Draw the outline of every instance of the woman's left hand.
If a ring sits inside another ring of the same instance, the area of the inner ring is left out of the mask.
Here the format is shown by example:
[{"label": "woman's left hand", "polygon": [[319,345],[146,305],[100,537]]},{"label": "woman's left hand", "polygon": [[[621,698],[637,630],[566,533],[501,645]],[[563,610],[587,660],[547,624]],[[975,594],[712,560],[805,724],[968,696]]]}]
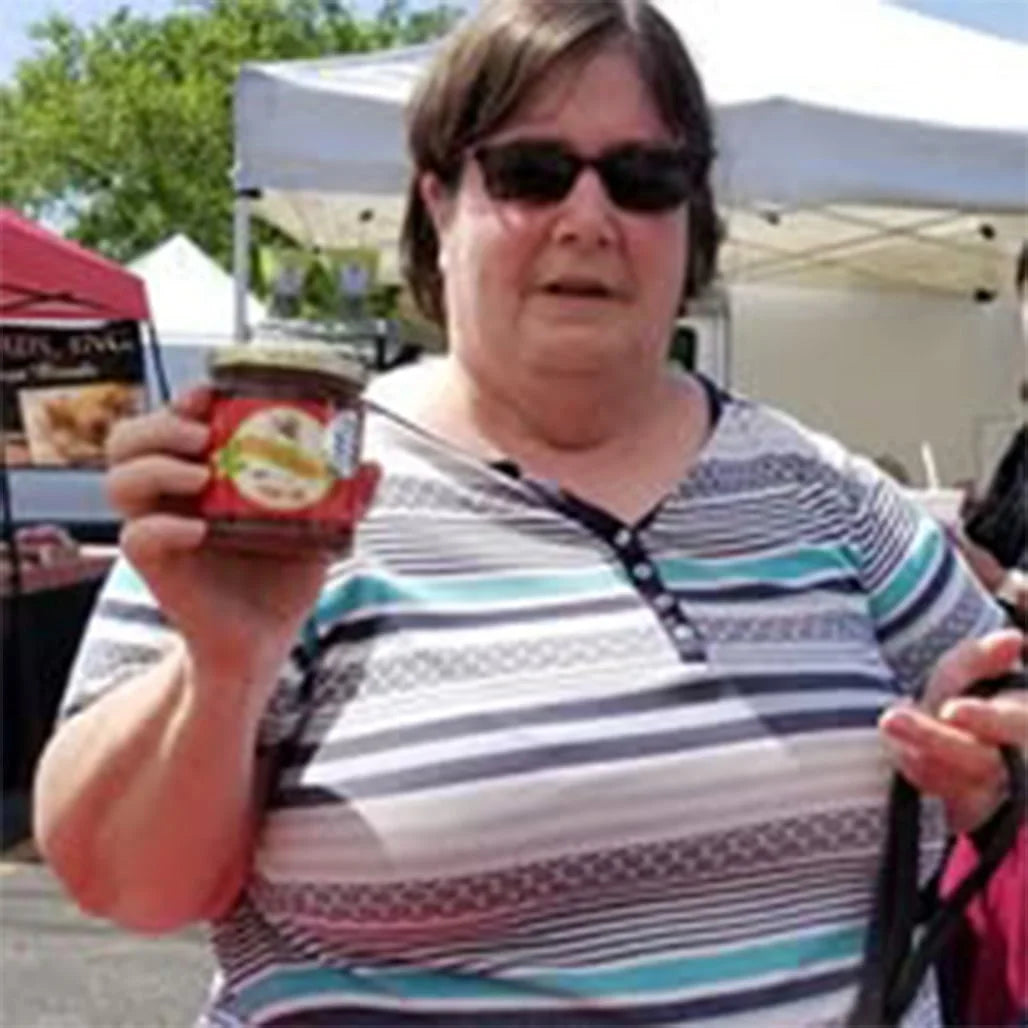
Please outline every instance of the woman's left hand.
[{"label": "woman's left hand", "polygon": [[1017,745],[1028,752],[1028,690],[1008,691],[986,700],[960,696],[977,680],[996,676],[1017,667],[1024,640],[1020,632],[1005,629],[978,639],[966,640],[945,653],[934,668],[920,704],[902,703],[887,710],[878,725],[895,757],[896,768],[923,793],[939,797],[944,803],[951,827],[955,832],[966,832],[983,824],[1000,805],[1007,789],[1007,773],[997,748],[1001,745]]}]

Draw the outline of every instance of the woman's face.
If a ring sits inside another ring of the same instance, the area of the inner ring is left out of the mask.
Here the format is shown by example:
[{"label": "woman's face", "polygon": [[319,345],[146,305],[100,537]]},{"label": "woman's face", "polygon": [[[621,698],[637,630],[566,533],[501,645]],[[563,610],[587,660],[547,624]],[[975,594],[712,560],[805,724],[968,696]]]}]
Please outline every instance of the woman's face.
[{"label": "woman's face", "polygon": [[[439,234],[451,346],[471,373],[497,383],[512,383],[519,373],[559,375],[603,374],[663,361],[686,270],[686,205],[657,213],[626,212],[613,202],[595,169],[585,167],[563,199],[548,204],[493,198],[486,189],[479,160],[468,157],[457,192],[448,195],[433,179],[422,185]],[[663,123],[628,53],[612,46],[584,63],[549,75],[510,121],[484,143],[491,145],[518,140],[558,141],[575,153],[589,158],[626,143],[663,144],[678,143]]]}]

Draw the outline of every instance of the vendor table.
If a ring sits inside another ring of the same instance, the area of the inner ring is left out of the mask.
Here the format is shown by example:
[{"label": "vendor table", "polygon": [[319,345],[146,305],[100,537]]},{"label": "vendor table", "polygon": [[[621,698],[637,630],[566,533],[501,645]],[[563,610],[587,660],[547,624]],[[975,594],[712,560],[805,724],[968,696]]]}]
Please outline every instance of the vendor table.
[{"label": "vendor table", "polygon": [[114,548],[84,547],[76,558],[45,567],[27,567],[22,570],[20,593],[15,597],[9,575],[0,577],[0,599],[2,603],[3,674],[0,713],[2,732],[3,845],[9,844],[28,832],[28,799],[35,767],[52,726],[86,623],[115,553]]}]

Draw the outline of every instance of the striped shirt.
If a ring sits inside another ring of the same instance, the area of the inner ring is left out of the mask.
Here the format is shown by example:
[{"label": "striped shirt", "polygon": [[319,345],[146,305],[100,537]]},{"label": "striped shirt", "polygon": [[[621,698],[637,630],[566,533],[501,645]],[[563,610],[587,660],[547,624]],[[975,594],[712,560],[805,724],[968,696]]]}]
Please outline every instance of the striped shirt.
[{"label": "striped shirt", "polygon": [[[367,450],[386,472],[351,558],[334,568],[262,721],[259,746],[275,756],[276,776],[247,884],[232,912],[212,929],[219,970],[203,1025],[480,1027],[838,1025],[852,1003],[882,833],[888,766],[875,732],[878,714],[901,694],[917,694],[937,657],[957,641],[998,627],[1003,617],[952,553],[939,529],[869,464],[777,412],[724,395],[721,417],[694,466],[647,517],[630,526],[546,483],[512,476],[381,414],[369,416]],[[89,630],[65,705],[68,714],[156,659],[169,633],[139,580],[122,563],[109,580]],[[939,1024],[933,985],[924,990],[907,1023]],[[938,854],[943,827],[935,809],[924,837],[926,867]]]}]

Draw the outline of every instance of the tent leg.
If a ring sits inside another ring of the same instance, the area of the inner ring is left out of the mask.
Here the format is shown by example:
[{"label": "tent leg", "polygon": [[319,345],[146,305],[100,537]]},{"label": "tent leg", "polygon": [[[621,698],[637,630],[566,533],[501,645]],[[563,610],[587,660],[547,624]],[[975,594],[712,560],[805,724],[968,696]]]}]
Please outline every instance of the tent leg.
[{"label": "tent leg", "polygon": [[24,707],[27,690],[37,685],[27,666],[24,642],[23,591],[22,565],[13,510],[9,469],[5,454],[0,451],[0,519],[2,523],[2,539],[7,548],[10,565],[9,583],[3,601],[3,616],[0,620],[2,639],[3,674],[0,682],[3,716],[0,721],[3,731],[0,752],[0,773],[3,787],[0,791],[0,843],[5,846],[23,834],[27,826],[22,819],[10,813],[15,809],[12,799],[17,790],[26,788],[25,759],[26,718]]},{"label": "tent leg", "polygon": [[147,334],[151,351],[152,364],[157,384],[159,402],[165,405],[171,402],[171,392],[161,352],[160,345],[155,325],[152,320],[146,323]]},{"label": "tent leg", "polygon": [[733,323],[731,293],[727,286],[722,284],[720,288],[721,309],[720,328],[723,340],[722,351],[725,361],[723,386],[727,389],[731,389],[734,385],[735,364]]},{"label": "tent leg", "polygon": [[[11,483],[6,456],[4,453],[0,458],[0,522],[2,522],[2,540],[7,545],[10,564],[10,588],[12,597],[17,598],[22,594],[22,567],[16,533],[16,523],[13,511]],[[12,640],[12,646],[16,641],[16,635]]]},{"label": "tent leg", "polygon": [[234,323],[233,338],[235,342],[240,343],[247,341],[249,334],[246,304],[249,287],[251,226],[250,221],[250,206],[253,195],[253,191],[240,191],[235,195],[233,226],[233,265],[235,293],[234,298]]}]

